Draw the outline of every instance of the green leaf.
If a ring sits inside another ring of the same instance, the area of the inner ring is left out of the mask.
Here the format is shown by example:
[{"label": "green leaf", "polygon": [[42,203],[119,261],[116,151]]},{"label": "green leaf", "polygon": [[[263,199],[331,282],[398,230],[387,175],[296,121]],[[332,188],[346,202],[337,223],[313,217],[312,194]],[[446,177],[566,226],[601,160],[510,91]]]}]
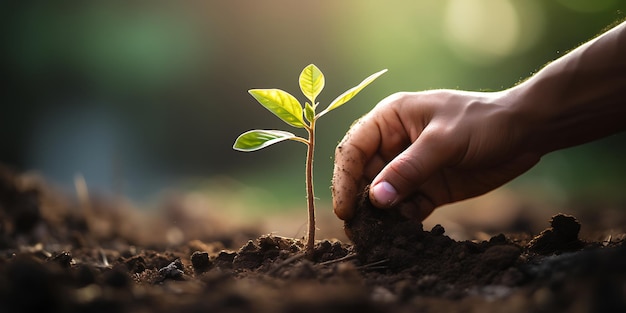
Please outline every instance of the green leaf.
[{"label": "green leaf", "polygon": [[331,103],[326,109],[319,113],[318,118],[330,111],[342,105],[351,99],[363,89],[372,82],[387,71],[387,69],[385,69],[373,74],[366,78],[358,85],[348,90],[339,96],[334,100]]},{"label": "green leaf", "polygon": [[285,140],[292,139],[297,136],[289,132],[277,130],[252,130],[244,133],[239,136],[236,140],[232,148],[239,151],[248,152],[255,151],[264,148],[268,146]]},{"label": "green leaf", "polygon": [[305,104],[305,108],[304,112],[306,120],[310,122],[315,118],[315,110],[311,105],[310,103],[306,102]]},{"label": "green leaf", "polygon": [[302,106],[296,98],[290,94],[280,89],[253,89],[248,91],[258,102],[288,124],[295,127],[300,128],[304,128],[303,111]]},{"label": "green leaf", "polygon": [[301,90],[306,97],[314,104],[316,103],[315,100],[320,93],[324,87],[325,83],[325,79],[323,74],[319,68],[313,64],[311,64],[304,68],[299,77],[299,83]]}]

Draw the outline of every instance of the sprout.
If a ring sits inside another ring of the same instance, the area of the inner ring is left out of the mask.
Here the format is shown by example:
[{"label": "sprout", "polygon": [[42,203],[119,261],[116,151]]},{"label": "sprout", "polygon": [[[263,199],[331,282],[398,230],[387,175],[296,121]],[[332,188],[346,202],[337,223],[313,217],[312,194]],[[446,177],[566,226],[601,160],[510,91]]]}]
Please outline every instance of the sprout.
[{"label": "sprout", "polygon": [[319,103],[315,100],[324,87],[325,83],[324,75],[317,66],[311,64],[304,68],[299,77],[300,89],[309,101],[305,102],[304,106],[292,95],[280,89],[252,89],[248,92],[262,105],[286,123],[297,128],[304,128],[308,134],[308,138],[300,137],[290,132],[279,130],[251,130],[240,135],[236,140],[233,146],[235,150],[247,152],[255,151],[285,140],[291,140],[303,143],[307,146],[306,171],[306,182],[308,217],[308,228],[306,242],[306,254],[311,255],[314,249],[315,231],[315,218],[313,176],[313,163],[316,123],[319,118],[342,105],[351,99],[374,80],[387,71],[386,69],[373,74],[366,78],[361,83],[345,92],[336,98],[322,112],[316,113],[316,109]]}]

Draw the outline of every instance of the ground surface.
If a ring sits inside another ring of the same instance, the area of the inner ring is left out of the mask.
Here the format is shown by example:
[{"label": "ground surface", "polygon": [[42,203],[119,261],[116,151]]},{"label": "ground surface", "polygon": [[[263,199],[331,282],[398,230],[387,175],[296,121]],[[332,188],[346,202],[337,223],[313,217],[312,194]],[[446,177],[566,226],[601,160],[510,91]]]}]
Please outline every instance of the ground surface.
[{"label": "ground surface", "polygon": [[445,228],[439,224],[426,232],[421,225],[378,210],[372,210],[366,200],[361,203],[357,217],[345,225],[351,241],[319,240],[312,258],[303,257],[301,240],[257,233],[253,228],[232,227],[228,222],[193,216],[177,207],[176,201],[157,217],[148,217],[125,207],[124,201],[96,199],[79,194],[78,201],[70,201],[38,179],[21,175],[2,169],[0,173],[0,312],[332,312],[626,312],[626,246],[623,235],[599,229],[601,240],[592,241],[579,239],[580,224],[573,216],[557,215],[545,223],[545,230],[539,234],[499,234],[486,241],[456,241],[446,236]]}]

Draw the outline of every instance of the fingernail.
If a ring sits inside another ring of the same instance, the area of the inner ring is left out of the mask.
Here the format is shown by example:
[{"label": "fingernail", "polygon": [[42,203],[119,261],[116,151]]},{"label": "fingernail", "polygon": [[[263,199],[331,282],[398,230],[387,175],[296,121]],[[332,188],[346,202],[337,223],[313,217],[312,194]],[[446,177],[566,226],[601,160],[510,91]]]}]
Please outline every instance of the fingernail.
[{"label": "fingernail", "polygon": [[397,197],[397,191],[392,185],[385,181],[379,183],[372,187],[372,196],[374,197],[375,201],[381,204],[388,206],[392,205],[395,201]]}]

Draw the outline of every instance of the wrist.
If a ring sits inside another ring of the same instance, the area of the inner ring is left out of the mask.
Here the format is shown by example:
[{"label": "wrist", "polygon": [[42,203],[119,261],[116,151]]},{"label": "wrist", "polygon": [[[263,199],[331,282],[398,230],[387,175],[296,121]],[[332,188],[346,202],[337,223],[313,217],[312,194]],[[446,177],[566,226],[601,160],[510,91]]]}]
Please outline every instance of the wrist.
[{"label": "wrist", "polygon": [[626,22],[597,38],[588,42],[549,64],[527,80],[520,84],[503,92],[502,100],[511,110],[515,122],[524,132],[527,139],[526,149],[543,154],[556,150],[582,144],[626,129],[623,119],[626,115],[626,103],[623,95],[626,84],[626,60],[623,56],[626,46]]},{"label": "wrist", "polygon": [[517,144],[519,148],[520,152],[537,154],[541,156],[549,152],[554,150],[551,146],[550,139],[546,134],[547,130],[546,125],[550,124],[550,120],[554,118],[555,112],[552,112],[547,99],[534,99],[532,95],[537,94],[531,90],[538,87],[526,82],[506,90],[497,93],[495,101],[502,106],[506,115],[508,123],[514,138],[518,140]]}]

